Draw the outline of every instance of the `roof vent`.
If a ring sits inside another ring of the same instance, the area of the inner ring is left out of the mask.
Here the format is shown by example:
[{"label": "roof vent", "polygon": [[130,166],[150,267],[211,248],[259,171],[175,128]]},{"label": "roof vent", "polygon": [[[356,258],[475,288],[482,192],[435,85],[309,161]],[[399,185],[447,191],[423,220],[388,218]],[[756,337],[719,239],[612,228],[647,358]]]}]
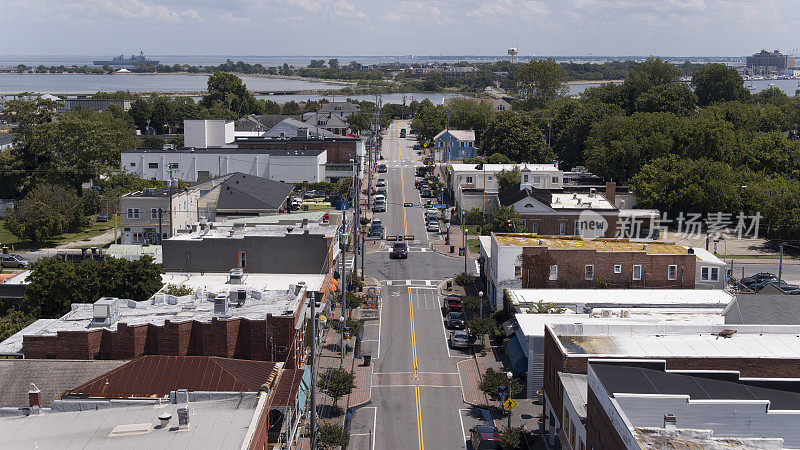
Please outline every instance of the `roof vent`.
[{"label": "roof vent", "polygon": [[158,415],[158,418],[160,422],[159,429],[167,428],[172,417],[173,416],[169,413],[163,413]]},{"label": "roof vent", "polygon": [[214,301],[214,315],[218,317],[230,317],[228,306],[228,299],[227,295],[221,294],[215,296]]},{"label": "roof vent", "polygon": [[688,248],[688,254],[693,254],[695,253],[694,248],[690,248],[692,247]]},{"label": "roof vent", "polygon": [[591,197],[595,197],[596,195],[596,188],[590,188],[590,191],[589,196]]}]

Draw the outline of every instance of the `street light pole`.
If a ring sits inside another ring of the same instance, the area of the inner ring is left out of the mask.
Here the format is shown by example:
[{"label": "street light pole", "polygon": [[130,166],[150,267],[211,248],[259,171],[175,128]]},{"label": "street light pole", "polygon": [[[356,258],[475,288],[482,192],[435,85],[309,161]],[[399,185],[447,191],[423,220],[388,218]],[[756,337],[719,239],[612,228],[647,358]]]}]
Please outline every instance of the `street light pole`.
[{"label": "street light pole", "polygon": [[480,308],[480,316],[483,317],[483,298],[484,292],[482,291],[479,292]]},{"label": "street light pole", "polygon": [[342,314],[339,319],[340,324],[341,338],[341,363],[343,366],[346,352],[345,328],[345,318]]},{"label": "street light pole", "polygon": [[[513,373],[509,371],[506,375],[507,375],[508,383],[508,398],[511,399],[511,389],[510,387],[511,381],[513,377]],[[508,408],[508,427],[510,430],[511,426],[511,408]]]}]

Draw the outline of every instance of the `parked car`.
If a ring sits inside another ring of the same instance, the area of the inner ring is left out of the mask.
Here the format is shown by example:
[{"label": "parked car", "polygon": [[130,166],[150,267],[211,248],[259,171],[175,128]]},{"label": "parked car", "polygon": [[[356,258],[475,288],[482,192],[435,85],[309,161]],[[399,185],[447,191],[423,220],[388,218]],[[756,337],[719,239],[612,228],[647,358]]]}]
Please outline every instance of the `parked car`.
[{"label": "parked car", "polygon": [[101,213],[97,215],[96,222],[108,222],[110,217],[108,213]]},{"label": "parked car", "polygon": [[408,257],[408,248],[406,243],[402,242],[398,242],[393,244],[392,252],[391,250],[390,255],[390,259],[396,258],[400,258],[407,259]]},{"label": "parked car", "polygon": [[434,220],[438,220],[439,214],[438,210],[436,209],[430,208],[432,209],[426,209],[425,213],[425,217],[427,221]]},{"label": "parked car", "polygon": [[13,254],[3,254],[0,258],[0,266],[6,268],[4,267],[13,268],[24,268],[29,267],[30,261],[26,259],[19,255]]},{"label": "parked car", "polygon": [[379,194],[374,196],[374,201],[381,201],[386,202],[386,198],[385,195],[384,195]]},{"label": "parked car", "polygon": [[388,196],[387,195],[387,191],[386,187],[380,187],[375,190],[376,195]]},{"label": "parked car", "polygon": [[386,173],[388,170],[386,164],[380,164],[378,167],[378,173]]},{"label": "parked car", "polygon": [[751,285],[751,288],[757,291],[763,288],[768,284],[772,284],[776,287],[780,288],[781,290],[790,289],[796,285],[790,285],[781,279],[780,283],[776,280],[765,280],[758,283]]},{"label": "parked car", "polygon": [[385,187],[386,185],[387,184],[385,179],[383,178],[378,178],[376,181],[376,186],[379,187]]},{"label": "parked car", "polygon": [[460,329],[462,330],[466,328],[466,324],[465,319],[463,313],[454,311],[448,313],[445,318],[445,324],[448,328],[455,329]]},{"label": "parked car", "polygon": [[451,332],[449,340],[450,346],[452,348],[469,348],[470,343],[469,339],[469,334],[464,330],[456,330]]},{"label": "parked car", "polygon": [[462,299],[457,296],[448,296],[445,300],[443,306],[447,313],[454,312],[463,312],[463,306]]},{"label": "parked car", "polygon": [[380,219],[373,219],[372,223],[369,230],[368,235],[370,237],[384,237],[384,227]]},{"label": "parked car", "polygon": [[426,230],[429,232],[434,232],[438,233],[440,231],[438,221],[432,220],[427,223]]},{"label": "parked car", "polygon": [[386,202],[383,200],[375,200],[373,204],[373,212],[385,212],[386,210]]},{"label": "parked car", "polygon": [[777,281],[777,275],[770,273],[758,273],[751,276],[740,279],[741,284],[749,287],[752,285],[766,281]]},{"label": "parked car", "polygon": [[432,193],[430,189],[426,187],[422,189],[421,196],[423,198],[431,198],[433,197]]},{"label": "parked car", "polygon": [[491,426],[477,426],[470,429],[470,448],[473,450],[496,449],[500,449],[500,435],[497,427]]}]

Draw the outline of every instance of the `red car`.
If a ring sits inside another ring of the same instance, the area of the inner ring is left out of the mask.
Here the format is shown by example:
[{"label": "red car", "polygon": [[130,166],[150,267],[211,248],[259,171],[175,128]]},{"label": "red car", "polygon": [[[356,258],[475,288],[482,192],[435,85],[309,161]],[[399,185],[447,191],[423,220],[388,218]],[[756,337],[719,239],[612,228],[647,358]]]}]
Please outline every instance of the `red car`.
[{"label": "red car", "polygon": [[462,298],[455,296],[448,296],[444,302],[444,308],[447,313],[454,312],[463,312],[463,307]]},{"label": "red car", "polygon": [[499,444],[500,440],[500,435],[497,428],[493,426],[475,426],[470,431],[470,441],[472,450],[495,449],[500,448]]}]

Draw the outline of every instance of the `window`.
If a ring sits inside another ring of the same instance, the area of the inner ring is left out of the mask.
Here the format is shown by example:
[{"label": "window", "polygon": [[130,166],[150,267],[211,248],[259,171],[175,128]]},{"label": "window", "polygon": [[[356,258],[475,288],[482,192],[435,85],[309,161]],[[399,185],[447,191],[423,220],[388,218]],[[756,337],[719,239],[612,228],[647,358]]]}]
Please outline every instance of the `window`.
[{"label": "window", "polygon": [[669,265],[668,268],[668,280],[676,280],[677,278],[677,265]]},{"label": "window", "polygon": [[139,219],[139,209],[137,208],[128,208],[127,211],[127,218],[130,219]]},{"label": "window", "polygon": [[642,270],[642,266],[640,265],[633,265],[632,275],[632,279],[635,280],[641,280]]},{"label": "window", "polygon": [[134,232],[133,235],[133,242],[135,243],[139,243],[143,242],[143,233],[141,232]]},{"label": "window", "polygon": [[468,184],[472,184],[473,182],[473,177],[471,176],[467,176],[466,179],[466,183]]},{"label": "window", "polygon": [[576,446],[577,437],[574,423],[572,421],[570,424],[570,431],[571,441],[572,448],[575,448]]},{"label": "window", "polygon": [[153,169],[158,169],[159,167],[159,163],[154,163],[150,162],[152,163],[148,163],[148,168]]},{"label": "window", "polygon": [[136,163],[135,162],[131,162],[130,165],[132,167],[136,167]]},{"label": "window", "polygon": [[154,220],[158,220],[159,216],[158,209],[156,208],[151,208],[151,219]]},{"label": "window", "polygon": [[468,141],[467,143],[467,147],[471,147],[469,148],[473,147],[473,143],[472,141]]},{"label": "window", "polygon": [[165,232],[163,233],[162,234],[162,239],[167,239],[169,238],[169,234]]},{"label": "window", "polygon": [[622,266],[620,265],[614,265],[614,273],[616,274],[620,274],[622,270]]},{"label": "window", "polygon": [[465,142],[461,141],[463,142],[460,142],[460,147],[463,148],[465,147]]},{"label": "window", "polygon": [[557,184],[559,183],[559,177],[552,177],[552,183]]},{"label": "window", "polygon": [[581,221],[580,223],[577,219],[574,223],[574,235],[578,236],[581,235]]},{"label": "window", "polygon": [[539,232],[539,221],[532,221],[531,226],[531,232],[535,234],[538,234]]},{"label": "window", "polygon": [[246,252],[244,251],[240,251],[239,254],[239,268],[246,268]]},{"label": "window", "polygon": [[556,265],[551,265],[550,268],[549,281],[554,281],[558,279],[558,266]]},{"label": "window", "polygon": [[701,281],[708,281],[715,282],[719,281],[719,268],[713,267],[706,267],[701,267]]},{"label": "window", "polygon": [[535,184],[539,184],[540,182],[540,177],[538,176],[534,176],[533,179],[533,183]]},{"label": "window", "polygon": [[515,277],[517,278],[521,278],[521,266],[515,266]]},{"label": "window", "polygon": [[594,266],[592,265],[585,265],[585,279],[588,280],[593,280],[594,278]]},{"label": "window", "polygon": [[168,163],[168,168],[171,170],[176,170],[179,168],[179,164],[175,162],[171,163]]},{"label": "window", "polygon": [[561,222],[560,224],[559,222],[559,234],[561,235],[565,235],[566,233],[566,224],[565,222]]}]

